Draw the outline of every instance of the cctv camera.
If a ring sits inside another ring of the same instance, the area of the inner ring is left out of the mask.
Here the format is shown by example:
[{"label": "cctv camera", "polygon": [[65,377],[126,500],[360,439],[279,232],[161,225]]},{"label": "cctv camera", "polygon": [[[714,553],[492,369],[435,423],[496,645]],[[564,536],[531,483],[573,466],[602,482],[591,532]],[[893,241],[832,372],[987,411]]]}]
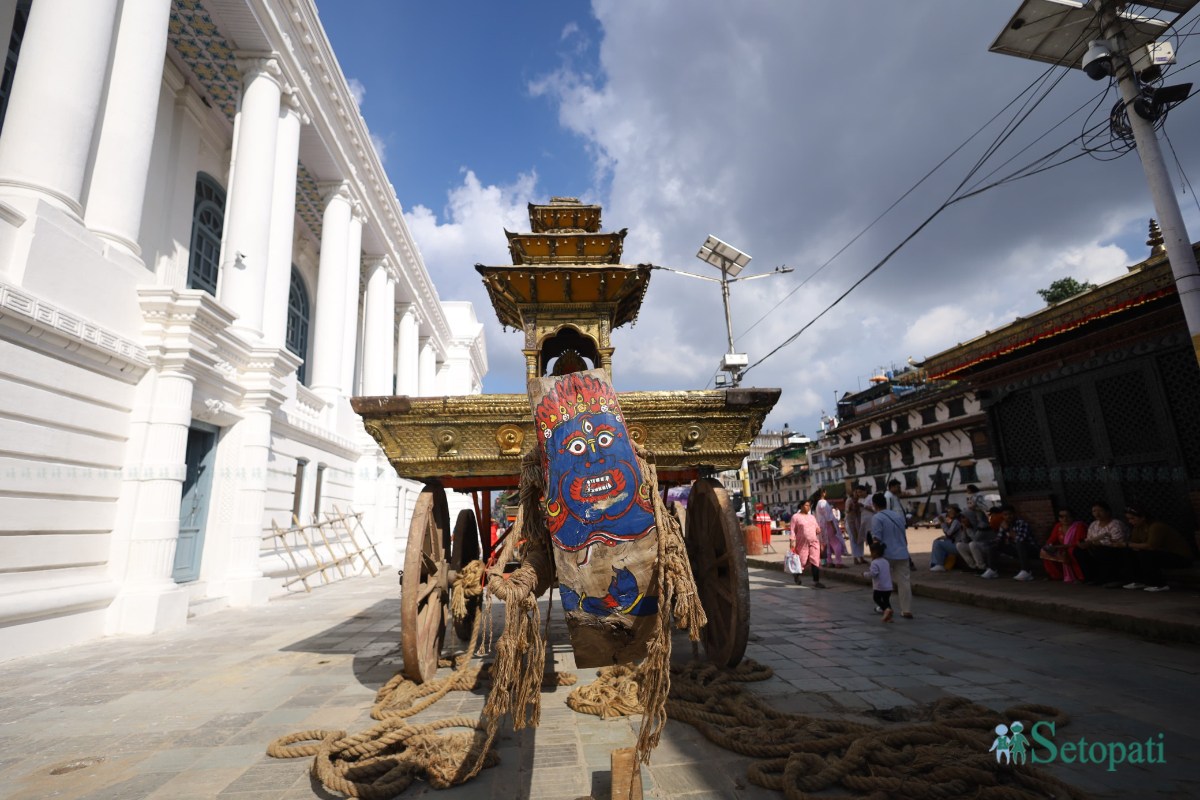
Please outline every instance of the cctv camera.
[{"label": "cctv camera", "polygon": [[1091,41],[1082,61],[1082,68],[1089,77],[1094,80],[1099,80],[1112,75],[1114,71],[1113,62],[1113,55],[1108,41],[1100,39]]}]

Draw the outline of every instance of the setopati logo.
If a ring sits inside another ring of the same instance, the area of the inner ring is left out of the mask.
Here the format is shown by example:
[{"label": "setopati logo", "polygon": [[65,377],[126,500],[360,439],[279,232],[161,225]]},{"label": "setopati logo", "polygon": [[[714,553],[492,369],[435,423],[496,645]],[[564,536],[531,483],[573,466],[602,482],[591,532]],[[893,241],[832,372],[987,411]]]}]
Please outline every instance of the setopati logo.
[{"label": "setopati logo", "polygon": [[1075,763],[1103,765],[1107,771],[1113,772],[1120,764],[1165,764],[1163,732],[1143,741],[1118,742],[1114,741],[1090,741],[1083,737],[1061,742],[1055,741],[1056,725],[1052,720],[1035,722],[1026,736],[1024,724],[1018,721],[1009,725],[999,724],[994,728],[996,737],[989,751],[994,752],[998,762],[1016,765],[1058,763],[1071,764]]}]

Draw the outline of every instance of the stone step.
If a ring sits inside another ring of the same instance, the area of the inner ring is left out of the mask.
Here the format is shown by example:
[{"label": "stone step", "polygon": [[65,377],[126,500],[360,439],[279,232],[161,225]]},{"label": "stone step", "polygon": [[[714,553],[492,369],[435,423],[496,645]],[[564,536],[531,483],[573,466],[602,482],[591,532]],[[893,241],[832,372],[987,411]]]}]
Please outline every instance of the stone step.
[{"label": "stone step", "polygon": [[228,598],[205,598],[195,598],[189,602],[188,613],[188,619],[209,615],[225,609],[229,607],[229,603]]}]

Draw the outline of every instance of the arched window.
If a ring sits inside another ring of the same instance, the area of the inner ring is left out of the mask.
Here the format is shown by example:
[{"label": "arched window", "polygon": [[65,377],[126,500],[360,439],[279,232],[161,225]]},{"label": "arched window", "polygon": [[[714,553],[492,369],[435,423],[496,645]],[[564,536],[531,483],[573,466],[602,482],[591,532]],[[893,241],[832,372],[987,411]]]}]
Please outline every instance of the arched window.
[{"label": "arched window", "polygon": [[188,288],[204,290],[215,296],[217,287],[225,205],[225,191],[211,176],[199,172],[196,183],[188,276]]},{"label": "arched window", "polygon": [[310,305],[309,296],[299,271],[294,265],[292,267],[288,306],[286,339],[286,348],[303,360],[297,371],[297,378],[300,383],[306,385],[306,363],[310,322]]},{"label": "arched window", "polygon": [[31,0],[20,0],[16,6],[2,77],[0,77],[0,126],[5,118],[10,97],[18,59],[31,7]]}]

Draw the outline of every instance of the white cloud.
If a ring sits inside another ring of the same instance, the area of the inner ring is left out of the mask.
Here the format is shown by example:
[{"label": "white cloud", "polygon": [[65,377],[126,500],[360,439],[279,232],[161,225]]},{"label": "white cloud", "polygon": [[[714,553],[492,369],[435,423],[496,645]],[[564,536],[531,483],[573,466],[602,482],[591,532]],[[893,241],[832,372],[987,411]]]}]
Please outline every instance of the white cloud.
[{"label": "white cloud", "polygon": [[483,185],[473,171],[464,168],[462,183],[448,193],[448,203],[439,214],[420,204],[406,211],[405,216],[415,240],[419,243],[423,259],[443,299],[473,301],[479,319],[484,323],[490,371],[485,379],[485,392],[524,392],[524,364],[519,336],[510,331],[503,332],[491,307],[474,264],[511,264],[504,230],[528,230],[527,203],[536,198],[537,177],[534,173],[520,175],[511,185]]},{"label": "white cloud", "polygon": [[356,105],[361,111],[366,92],[366,86],[357,78],[348,78],[348,86]]},{"label": "white cloud", "polygon": [[369,135],[371,143],[381,163],[386,165],[387,157],[386,153],[387,149],[387,143],[381,136],[371,131]]},{"label": "white cloud", "polygon": [[[845,29],[841,4],[695,0],[682,15],[675,4],[594,0],[593,10],[603,30],[598,72],[582,72],[567,55],[561,68],[529,83],[529,92],[557,103],[560,123],[583,139],[593,160],[594,194],[603,199],[607,225],[628,228],[626,261],[647,261],[697,271],[709,270],[693,254],[709,232],[755,255],[749,273],[788,263],[796,273],[733,286],[731,302],[735,332],[746,330],[1039,74],[1043,67],[986,52],[1011,10],[949,4],[940,9],[935,30],[904,6],[882,7],[855,22],[849,56],[846,37],[813,34]],[[1146,255],[1139,248],[1152,209],[1136,153],[1114,162],[1084,159],[948,207],[878,272],[789,346],[751,372],[746,382],[785,388],[773,423],[810,431],[838,391],[855,390],[876,368],[924,357],[1043,306],[1036,290],[1065,275],[1100,283]],[[702,388],[727,345],[718,287],[659,271],[653,279],[636,329],[614,333],[618,388]],[[1000,129],[990,129],[736,344],[754,361],[799,330],[920,224],[952,191]],[[1023,154],[1019,151],[1077,106],[1101,107],[1089,98],[1100,88],[1073,71],[980,174],[1014,156],[991,180],[1064,142],[1084,127],[1078,118]],[[1181,105],[1169,122],[1176,132],[1194,128],[1197,110]],[[1180,151],[1186,169],[1195,170],[1195,153]]]}]

